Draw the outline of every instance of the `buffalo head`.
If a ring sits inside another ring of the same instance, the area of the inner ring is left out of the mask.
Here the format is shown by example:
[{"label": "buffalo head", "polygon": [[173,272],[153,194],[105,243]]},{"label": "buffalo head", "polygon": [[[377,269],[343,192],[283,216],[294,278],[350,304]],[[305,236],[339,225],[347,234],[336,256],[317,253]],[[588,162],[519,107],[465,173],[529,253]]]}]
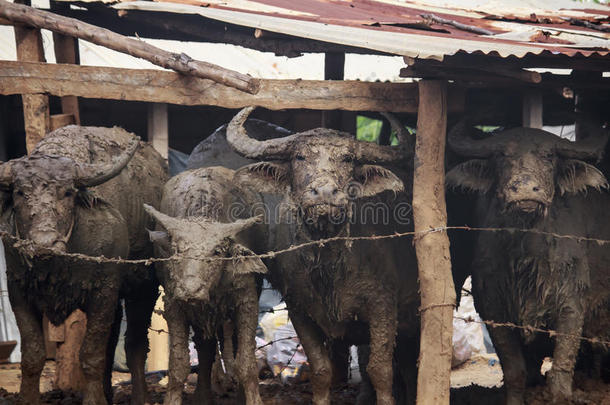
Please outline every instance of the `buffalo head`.
[{"label": "buffalo head", "polygon": [[164,257],[168,257],[175,253],[179,255],[176,259],[165,263],[169,268],[171,274],[169,282],[175,298],[187,301],[193,300],[202,301],[208,301],[211,289],[216,286],[225,270],[231,271],[235,274],[264,273],[268,270],[259,258],[227,260],[206,261],[205,258],[216,258],[255,255],[251,250],[236,242],[235,237],[244,230],[253,226],[260,221],[262,217],[254,217],[243,219],[230,223],[222,223],[203,217],[197,217],[177,218],[166,215],[145,204],[144,208],[155,220],[157,224],[164,231],[150,231],[150,237],[159,253]]},{"label": "buffalo head", "polygon": [[466,122],[461,122],[449,132],[448,145],[457,153],[463,156],[477,158],[458,165],[448,172],[446,179],[448,185],[454,187],[482,193],[493,191],[503,207],[504,211],[531,217],[545,216],[556,194],[585,192],[589,186],[595,189],[608,188],[608,183],[602,172],[583,160],[599,160],[608,137],[600,133],[593,134],[581,141],[573,142],[542,130],[530,128],[517,128],[504,131],[484,139],[476,140],[466,134]]},{"label": "buffalo head", "polygon": [[287,193],[299,216],[311,232],[338,233],[352,214],[350,208],[350,199],[375,195],[387,190],[398,192],[405,188],[402,182],[394,173],[377,164],[404,161],[406,157],[403,149],[357,141],[349,134],[330,129],[320,128],[275,139],[260,141],[249,137],[244,127],[244,122],[253,109],[249,107],[244,109],[235,116],[227,128],[227,141],[240,154],[250,159],[269,160],[245,166],[236,172],[236,179],[255,186],[258,191],[274,193]]},{"label": "buffalo head", "polygon": [[65,251],[75,220],[75,205],[87,187],[97,186],[117,176],[129,162],[139,146],[139,138],[135,137],[121,154],[108,164],[88,164],[75,161],[69,157],[39,153],[35,149],[31,155],[0,164],[0,188],[6,190],[11,199],[15,229],[18,236],[32,241],[41,246]]}]

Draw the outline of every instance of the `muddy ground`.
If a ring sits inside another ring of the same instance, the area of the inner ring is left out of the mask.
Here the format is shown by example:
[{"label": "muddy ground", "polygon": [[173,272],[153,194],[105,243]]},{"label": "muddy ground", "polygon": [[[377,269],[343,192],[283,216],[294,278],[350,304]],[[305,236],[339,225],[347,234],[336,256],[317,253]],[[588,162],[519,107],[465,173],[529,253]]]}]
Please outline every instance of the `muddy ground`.
[{"label": "muddy ground", "polygon": [[[476,356],[453,370],[451,378],[452,386],[452,405],[485,405],[502,402],[502,372],[496,356],[492,355]],[[312,395],[309,383],[282,385],[277,379],[269,378],[261,381],[260,387],[264,405],[293,405],[310,404]],[[573,405],[610,405],[610,385],[583,378],[577,377]],[[50,360],[45,367],[41,381],[41,389],[43,393],[43,403],[58,405],[74,405],[82,403],[78,393],[66,393],[52,390],[52,383],[55,364]],[[8,405],[16,402],[20,379],[19,365],[0,365],[0,405]],[[113,376],[113,384],[115,391],[114,404],[129,404],[131,388],[129,382],[130,374],[115,372]],[[163,375],[159,373],[151,373],[147,378],[153,402],[162,403],[165,390]],[[354,403],[357,393],[357,386],[347,385],[333,391],[333,405],[346,405]],[[539,405],[552,403],[542,389],[530,389],[527,396],[527,405]],[[229,393],[228,395],[218,396],[216,401],[218,405],[230,405],[238,403],[235,393]],[[195,389],[196,375],[191,373],[185,388],[186,399]]]}]

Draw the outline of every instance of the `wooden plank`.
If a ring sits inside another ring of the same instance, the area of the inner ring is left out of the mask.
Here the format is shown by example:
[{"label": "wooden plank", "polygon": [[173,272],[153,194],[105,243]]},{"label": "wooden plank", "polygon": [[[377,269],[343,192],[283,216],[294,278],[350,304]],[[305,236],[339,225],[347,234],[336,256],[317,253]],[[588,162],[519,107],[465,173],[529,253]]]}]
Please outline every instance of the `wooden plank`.
[{"label": "wooden plank", "polygon": [[245,92],[256,93],[258,89],[258,80],[246,75],[205,62],[194,60],[184,53],[178,54],[163,50],[140,40],[127,37],[97,26],[21,4],[10,3],[4,0],[0,0],[0,16],[16,23],[26,24],[41,29],[47,29],[57,33],[78,38],[124,53],[147,60],[156,65],[186,74],[213,80],[224,85],[233,87]]},{"label": "wooden plank", "polygon": [[530,91],[526,91],[523,96],[522,124],[524,127],[541,129],[543,125],[543,112],[542,93],[539,91],[532,90]]},{"label": "wooden plank", "polygon": [[[420,352],[418,368],[417,405],[449,405],[450,393],[450,377],[452,353],[452,323],[456,297],[452,275],[448,237],[446,232],[434,232],[417,235],[414,240],[418,263],[421,299],[421,329]],[[442,81],[422,80],[419,84],[420,101],[417,125],[413,190],[413,205],[414,225],[416,233],[446,226],[447,222],[445,195],[445,137],[447,118],[446,99],[447,95],[446,82]]]},{"label": "wooden plank", "polygon": [[[29,154],[41,138],[45,136],[49,129],[50,125],[49,102],[47,95],[30,93],[43,93],[41,92],[26,92],[17,94],[23,94],[22,98],[26,137],[26,149]],[[14,26],[17,55],[18,61],[45,62],[44,50],[42,44],[42,38],[39,30],[23,26]],[[29,0],[18,0],[17,3],[22,3],[29,4]]]},{"label": "wooden plank", "polygon": [[[209,105],[235,109],[253,105],[273,110],[286,109],[304,109],[366,111],[417,112],[418,93],[416,83],[392,83],[348,81],[274,80],[261,80],[259,92],[255,95],[246,94],[208,80],[181,75],[175,72],[67,65],[0,61],[0,94],[47,93],[58,96],[72,95],[81,97],[191,105]],[[462,112],[464,105],[460,92],[449,91],[448,107],[450,112]]]},{"label": "wooden plank", "polygon": [[148,123],[148,140],[152,145],[154,149],[158,152],[166,159],[168,158],[168,111],[167,104],[154,103],[149,105],[147,125]]},{"label": "wooden plank", "polygon": [[[324,80],[344,80],[345,58],[345,53],[326,53],[324,63]],[[341,111],[323,111],[322,114],[321,126],[325,128],[329,128],[338,130],[342,130],[342,116]]]},{"label": "wooden plank", "polygon": [[81,346],[85,336],[87,320],[86,315],[83,311],[77,309],[69,315],[62,325],[64,329],[64,340],[57,347],[56,360],[55,387],[62,390],[83,390],[85,387],[85,377],[81,366],[79,354]]},{"label": "wooden plank", "polygon": [[50,116],[50,130],[52,131],[59,128],[73,124],[77,124],[75,119],[74,114],[55,114]]}]

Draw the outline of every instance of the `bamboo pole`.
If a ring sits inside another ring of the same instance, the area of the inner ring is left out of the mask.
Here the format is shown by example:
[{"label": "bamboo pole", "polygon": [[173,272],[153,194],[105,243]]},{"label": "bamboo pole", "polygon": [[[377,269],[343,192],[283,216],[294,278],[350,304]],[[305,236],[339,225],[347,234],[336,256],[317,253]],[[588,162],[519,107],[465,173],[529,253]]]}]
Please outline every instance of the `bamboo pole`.
[{"label": "bamboo pole", "polygon": [[[421,302],[421,339],[418,369],[417,405],[449,405],[450,393],[450,379],[452,348],[452,326],[453,314],[456,298],[451,269],[449,242],[446,231],[425,234],[414,239],[418,262]],[[415,233],[446,226],[447,222],[445,195],[445,172],[444,168],[445,138],[447,115],[447,94],[446,81],[421,80],[419,84],[419,98],[413,191],[413,208]]]},{"label": "bamboo pole", "polygon": [[70,18],[19,4],[10,3],[4,0],[0,0],[0,16],[16,24],[23,24],[86,40],[105,47],[140,58],[145,59],[159,66],[177,71],[181,73],[208,79],[255,95],[258,90],[258,80],[246,75],[205,62],[194,60],[184,53],[178,54],[166,51],[142,41],[130,38],[99,27]]}]

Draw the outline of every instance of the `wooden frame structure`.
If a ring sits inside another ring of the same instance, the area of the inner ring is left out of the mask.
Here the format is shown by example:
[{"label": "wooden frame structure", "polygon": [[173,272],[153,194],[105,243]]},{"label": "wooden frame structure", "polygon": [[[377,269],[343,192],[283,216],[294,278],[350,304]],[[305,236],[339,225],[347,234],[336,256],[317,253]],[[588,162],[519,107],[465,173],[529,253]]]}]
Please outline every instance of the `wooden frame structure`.
[{"label": "wooden frame structure", "polygon": [[[596,58],[588,65],[580,58],[551,58],[535,55],[503,60],[479,54],[449,56],[443,62],[421,59],[404,58],[409,67],[402,70],[401,75],[426,79],[417,83],[374,83],[342,81],[344,52],[379,53],[350,47],[275,34],[258,29],[254,34],[256,41],[239,32],[244,42],[259,50],[271,46],[269,39],[286,44],[279,53],[310,51],[327,52],[325,81],[297,80],[260,80],[195,61],[184,55],[175,55],[140,44],[134,52],[119,34],[96,27],[83,31],[80,22],[37,10],[28,17],[17,4],[13,7],[0,0],[0,16],[15,25],[19,62],[0,61],[0,95],[21,94],[23,99],[28,151],[51,129],[70,123],[79,123],[78,97],[149,102],[149,140],[167,158],[167,103],[190,106],[207,105],[234,108],[255,105],[271,109],[312,109],[327,110],[324,120],[331,127],[341,127],[341,116],[335,111],[391,111],[417,115],[416,169],[414,174],[413,203],[415,230],[421,232],[446,226],[447,220],[444,192],[444,164],[445,134],[449,113],[464,112],[466,92],[492,86],[501,94],[515,91],[515,86],[523,93],[522,120],[524,126],[542,127],[543,94],[556,94],[567,85],[579,89],[580,94],[590,94],[590,89],[610,88],[607,78],[578,75],[560,77],[524,70],[528,67],[554,66],[599,71],[610,70],[609,58]],[[451,357],[452,313],[455,302],[447,233],[440,230],[415,239],[420,275],[422,337],[418,384],[418,404],[449,404],[449,380]],[[65,34],[77,36],[142,57],[182,73],[79,66],[75,40]],[[53,29],[58,64],[45,64],[41,46],[39,28]],[[53,1],[51,11],[93,22],[97,17],[82,10],[74,10]],[[192,26],[192,33],[177,30],[177,35],[209,38],[215,42],[222,42],[222,35]],[[125,21],[103,12],[99,17],[101,24],[120,31]],[[61,96],[62,115],[49,116],[48,95]],[[149,23],[159,17],[153,14],[148,19]]]}]

